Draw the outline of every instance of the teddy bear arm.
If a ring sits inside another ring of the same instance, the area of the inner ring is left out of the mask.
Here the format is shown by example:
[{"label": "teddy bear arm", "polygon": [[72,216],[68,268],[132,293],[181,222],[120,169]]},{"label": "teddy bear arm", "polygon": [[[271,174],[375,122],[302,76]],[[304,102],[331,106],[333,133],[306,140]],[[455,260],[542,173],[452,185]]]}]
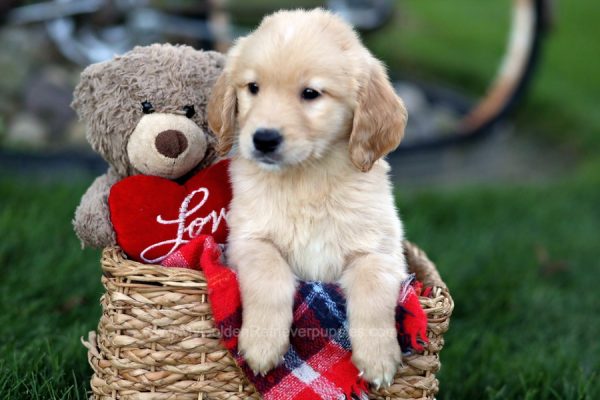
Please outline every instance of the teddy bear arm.
[{"label": "teddy bear arm", "polygon": [[73,221],[74,229],[81,242],[83,247],[101,248],[115,244],[116,240],[114,230],[110,218],[110,214],[108,204],[108,197],[112,185],[120,179],[114,171],[110,170],[107,173],[97,178],[83,196],[80,203],[75,212],[75,217]]}]

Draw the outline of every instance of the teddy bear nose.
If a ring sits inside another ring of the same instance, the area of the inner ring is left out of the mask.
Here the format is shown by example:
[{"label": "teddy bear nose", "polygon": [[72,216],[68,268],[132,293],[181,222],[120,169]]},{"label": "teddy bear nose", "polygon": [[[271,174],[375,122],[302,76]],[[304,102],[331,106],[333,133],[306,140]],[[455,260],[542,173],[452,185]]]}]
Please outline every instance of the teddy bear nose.
[{"label": "teddy bear nose", "polygon": [[188,143],[187,139],[184,134],[177,130],[165,130],[158,134],[155,140],[155,146],[158,152],[163,155],[169,158],[177,158],[181,154],[187,149]]}]

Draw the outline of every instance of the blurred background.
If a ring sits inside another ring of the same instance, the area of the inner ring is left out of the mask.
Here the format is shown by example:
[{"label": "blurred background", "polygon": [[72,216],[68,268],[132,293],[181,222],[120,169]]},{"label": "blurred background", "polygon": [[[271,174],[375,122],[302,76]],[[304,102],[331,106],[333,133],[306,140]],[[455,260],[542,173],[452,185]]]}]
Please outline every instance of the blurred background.
[{"label": "blurred background", "polygon": [[372,52],[387,64],[397,90],[406,103],[410,114],[405,142],[390,156],[399,207],[409,239],[421,246],[436,263],[457,304],[442,356],[440,399],[487,398],[600,399],[600,297],[598,293],[600,242],[600,49],[598,44],[600,7],[595,1],[501,0],[490,2],[474,0],[331,0],[327,2],[267,0],[160,1],[156,0],[85,0],[25,1],[1,0],[0,7],[0,386],[4,398],[85,398],[91,371],[78,338],[95,328],[100,314],[99,250],[81,249],[71,227],[72,214],[83,192],[107,166],[87,145],[83,128],[69,106],[81,70],[90,63],[102,61],[142,43],[169,42],[225,51],[234,38],[251,30],[264,15],[281,8],[322,6],[335,10],[355,26]]}]

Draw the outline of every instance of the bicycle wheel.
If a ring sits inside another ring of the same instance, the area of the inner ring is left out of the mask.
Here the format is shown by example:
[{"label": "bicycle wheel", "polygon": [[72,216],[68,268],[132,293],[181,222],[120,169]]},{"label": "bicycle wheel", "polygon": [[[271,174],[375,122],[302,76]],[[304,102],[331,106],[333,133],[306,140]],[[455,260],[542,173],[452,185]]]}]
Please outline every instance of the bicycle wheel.
[{"label": "bicycle wheel", "polygon": [[443,3],[405,0],[398,2],[394,26],[387,30],[400,39],[397,43],[385,43],[386,38],[376,39],[373,45],[375,52],[388,54],[398,47],[391,60],[395,73],[403,78],[395,83],[399,93],[406,100],[410,115],[406,139],[399,151],[431,148],[460,143],[487,133],[514,108],[530,84],[539,56],[548,21],[549,5],[547,0],[518,0],[490,3],[483,3],[470,0],[454,0],[451,6]]}]

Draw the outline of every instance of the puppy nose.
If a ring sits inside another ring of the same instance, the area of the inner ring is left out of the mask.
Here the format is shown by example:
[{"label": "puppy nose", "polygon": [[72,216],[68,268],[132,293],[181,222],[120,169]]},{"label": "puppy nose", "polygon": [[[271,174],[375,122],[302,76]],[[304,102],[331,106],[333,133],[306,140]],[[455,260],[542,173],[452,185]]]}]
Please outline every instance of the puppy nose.
[{"label": "puppy nose", "polygon": [[169,158],[177,158],[181,154],[187,149],[188,143],[187,139],[183,133],[177,130],[166,130],[161,132],[156,136],[155,141],[155,146],[158,152],[163,155]]},{"label": "puppy nose", "polygon": [[283,138],[278,130],[272,129],[259,129],[254,132],[253,141],[254,145],[257,150],[263,153],[269,153],[274,152],[283,140]]}]

